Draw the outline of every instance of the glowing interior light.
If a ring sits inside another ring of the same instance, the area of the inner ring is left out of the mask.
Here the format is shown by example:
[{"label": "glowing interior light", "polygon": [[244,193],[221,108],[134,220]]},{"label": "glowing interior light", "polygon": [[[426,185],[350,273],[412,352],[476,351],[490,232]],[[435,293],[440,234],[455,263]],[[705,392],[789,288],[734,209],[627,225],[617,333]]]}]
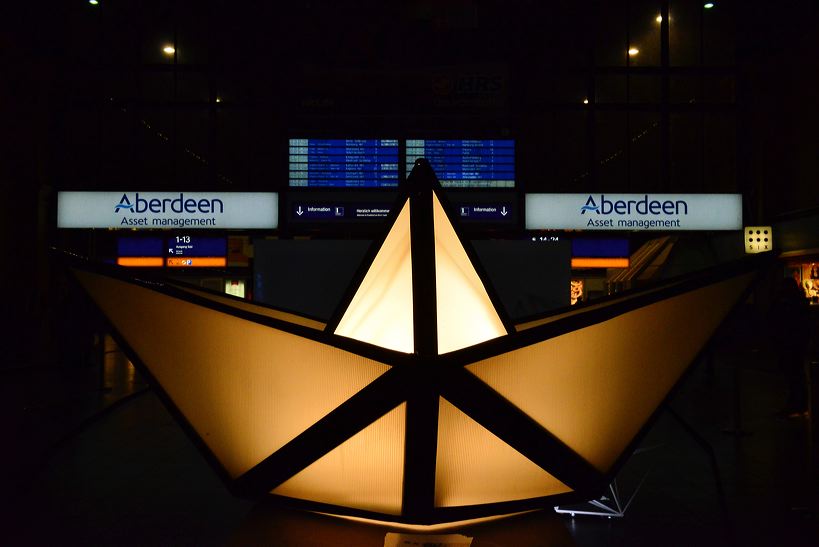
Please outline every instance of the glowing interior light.
[{"label": "glowing interior light", "polygon": [[634,56],[638,54],[640,50],[634,47],[633,47],[628,50],[628,55],[630,56]]},{"label": "glowing interior light", "polygon": [[412,354],[414,348],[413,328],[412,271],[410,245],[410,208],[407,200],[365,277],[335,330],[335,334],[378,345],[387,348]]},{"label": "glowing interior light", "polygon": [[275,494],[396,515],[401,513],[402,506],[406,404],[403,403],[274,489]]},{"label": "glowing interior light", "polygon": [[[657,407],[745,289],[752,282],[753,274],[747,274],[698,289],[633,310],[608,320],[469,365],[465,367],[601,471],[607,471]],[[709,309],[708,318],[700,317],[704,308]],[[617,405],[610,405],[611,401],[622,401]]]},{"label": "glowing interior light", "polygon": [[583,104],[589,104],[589,102],[588,98],[584,98],[583,100]]},{"label": "glowing interior light", "polygon": [[169,55],[173,55],[175,52],[175,48],[171,45],[165,45],[162,50],[165,54]]},{"label": "glowing interior light", "polygon": [[216,97],[215,102],[217,103],[221,103],[222,101],[221,97]]},{"label": "glowing interior light", "polygon": [[466,347],[504,335],[506,331],[480,279],[446,215],[436,195],[433,193],[433,210],[435,241],[435,252],[438,354],[445,353]]},{"label": "glowing interior light", "polygon": [[89,0],[88,3],[95,6],[99,4],[98,0]]},{"label": "glowing interior light", "polygon": [[[189,303],[144,287],[89,272],[76,272],[77,277],[106,315],[117,332],[122,334],[153,376],[232,478],[238,477],[297,436],[389,369],[387,365],[314,341],[229,314]],[[150,328],[145,327],[145,315],[128,312],[133,309],[150,309]],[[186,325],[186,336],[177,336],[179,324]]]},{"label": "glowing interior light", "polygon": [[706,2],[703,7],[706,9],[710,9],[714,7],[715,5],[715,4],[711,2]]},{"label": "glowing interior light", "polygon": [[552,495],[569,492],[571,489],[441,397],[439,403],[439,418],[435,489],[435,506],[440,507],[481,504]]},{"label": "glowing interior light", "polygon": [[657,23],[661,23],[662,21],[663,20],[661,15],[658,15],[655,20],[656,20]]}]

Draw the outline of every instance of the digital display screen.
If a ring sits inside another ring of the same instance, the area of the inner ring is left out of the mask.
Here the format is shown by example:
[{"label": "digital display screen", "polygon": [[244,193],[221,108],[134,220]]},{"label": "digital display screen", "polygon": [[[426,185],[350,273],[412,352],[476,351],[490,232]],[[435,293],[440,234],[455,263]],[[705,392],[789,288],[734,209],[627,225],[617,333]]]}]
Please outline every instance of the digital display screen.
[{"label": "digital display screen", "polygon": [[572,257],[603,257],[607,258],[622,257],[629,257],[629,243],[627,239],[606,238],[604,239],[572,239]]},{"label": "digital display screen", "polygon": [[289,139],[289,187],[352,188],[395,188],[399,181],[399,141],[395,139]]},{"label": "digital display screen", "polygon": [[163,237],[119,237],[117,240],[117,257],[159,257],[164,256],[163,241]]},{"label": "digital display screen", "polygon": [[167,257],[225,257],[227,253],[227,242],[225,237],[208,237],[181,234],[170,236],[166,239]]},{"label": "digital display screen", "polygon": [[409,175],[417,158],[426,158],[444,188],[515,188],[515,153],[513,140],[491,140],[406,140],[406,171]]}]

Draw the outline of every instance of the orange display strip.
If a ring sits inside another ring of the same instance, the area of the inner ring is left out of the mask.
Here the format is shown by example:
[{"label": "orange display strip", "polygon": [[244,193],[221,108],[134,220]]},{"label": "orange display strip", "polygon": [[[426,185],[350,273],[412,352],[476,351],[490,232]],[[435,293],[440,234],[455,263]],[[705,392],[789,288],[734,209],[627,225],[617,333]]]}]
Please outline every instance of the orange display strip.
[{"label": "orange display strip", "polygon": [[625,268],[629,267],[629,258],[571,258],[571,268]]},{"label": "orange display strip", "polygon": [[164,263],[163,257],[117,257],[117,265],[131,267],[162,267]]},{"label": "orange display strip", "polygon": [[185,258],[181,257],[168,257],[165,264],[169,267],[226,267],[226,257],[189,257]]}]

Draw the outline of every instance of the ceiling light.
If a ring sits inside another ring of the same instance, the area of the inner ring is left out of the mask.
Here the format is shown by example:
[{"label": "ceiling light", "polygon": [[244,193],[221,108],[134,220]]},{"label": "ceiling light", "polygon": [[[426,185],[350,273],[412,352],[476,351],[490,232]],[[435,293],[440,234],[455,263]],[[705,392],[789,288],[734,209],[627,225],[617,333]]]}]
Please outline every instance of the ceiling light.
[{"label": "ceiling light", "polygon": [[162,50],[165,54],[169,55],[173,55],[175,52],[175,48],[171,45],[165,45]]},{"label": "ceiling light", "polygon": [[628,55],[630,56],[634,56],[638,54],[640,50],[634,47],[633,47],[628,50]]}]

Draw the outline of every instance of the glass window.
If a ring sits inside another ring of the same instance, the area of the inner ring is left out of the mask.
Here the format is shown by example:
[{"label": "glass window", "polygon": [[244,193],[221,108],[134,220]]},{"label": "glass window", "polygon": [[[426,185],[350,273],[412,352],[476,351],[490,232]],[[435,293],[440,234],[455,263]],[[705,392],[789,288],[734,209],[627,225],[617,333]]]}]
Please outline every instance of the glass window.
[{"label": "glass window", "polygon": [[704,75],[702,78],[702,85],[703,91],[702,96],[704,102],[717,103],[733,103],[735,99],[735,77],[727,75]]},{"label": "glass window", "polygon": [[701,102],[700,84],[701,86],[701,76],[687,74],[685,75],[673,75],[669,77],[669,94],[671,103],[683,104]]},{"label": "glass window", "polygon": [[147,102],[169,102],[173,100],[174,96],[174,76],[171,70],[149,70],[141,73],[141,87],[142,99]]},{"label": "glass window", "polygon": [[685,112],[686,113],[671,113],[670,120],[670,187],[677,189],[682,192],[700,192],[705,191],[702,182],[702,160],[703,148],[702,125],[702,114]]},{"label": "glass window", "polygon": [[250,154],[248,136],[249,125],[248,112],[243,110],[218,109],[216,114],[215,139],[211,154],[217,178],[216,182],[217,186],[222,185],[246,184],[248,179]]},{"label": "glass window", "polygon": [[626,112],[596,112],[596,141],[595,160],[597,169],[598,189],[602,191],[621,191],[627,184],[626,156],[627,142],[626,122],[628,117]]},{"label": "glass window", "polygon": [[156,184],[160,187],[174,183],[174,170],[172,149],[173,115],[169,109],[160,109],[154,108],[141,110],[139,118],[140,127],[138,132],[142,156],[142,161],[139,166],[143,173],[143,180],[148,181],[152,185]]},{"label": "glass window", "polygon": [[677,0],[669,3],[669,63],[673,66],[695,66],[700,64],[700,47],[702,3],[688,0]]},{"label": "glass window", "polygon": [[658,112],[629,112],[629,131],[630,135],[629,152],[629,180],[628,191],[633,192],[646,192],[656,190],[661,179],[661,172],[660,172],[662,157],[660,145],[660,117]]},{"label": "glass window", "polygon": [[703,179],[705,190],[709,192],[731,192],[736,191],[736,139],[735,116],[729,113],[704,113]]},{"label": "glass window", "polygon": [[661,78],[657,76],[634,74],[629,75],[629,87],[628,94],[630,103],[656,103],[660,102],[661,96]]},{"label": "glass window", "polygon": [[209,99],[209,84],[207,74],[197,71],[179,71],[177,74],[177,98],[181,101],[192,101],[196,102],[207,103]]},{"label": "glass window", "polygon": [[661,20],[657,19],[661,16],[660,2],[654,1],[638,1],[632,0],[630,4],[629,23],[629,66],[659,66],[661,62]]},{"label": "glass window", "polygon": [[598,19],[596,40],[594,54],[596,66],[625,66],[628,55],[627,32],[627,12],[622,4],[615,2],[606,2],[600,4],[597,14]]},{"label": "glass window", "polygon": [[528,85],[524,91],[530,96],[530,100],[536,104],[573,104],[577,105],[582,104],[584,99],[586,99],[588,94],[587,87],[587,79],[585,75],[565,74],[559,74],[555,75],[548,75],[542,78],[538,79],[534,86]]},{"label": "glass window", "polygon": [[588,114],[584,112],[556,112],[551,117],[552,128],[548,133],[550,140],[548,146],[547,159],[545,163],[551,165],[551,179],[555,186],[553,191],[571,191],[589,184],[589,170],[587,118]]},{"label": "glass window", "polygon": [[595,78],[595,99],[597,103],[625,103],[627,100],[627,87],[626,76],[622,74],[598,74]]},{"label": "glass window", "polygon": [[731,2],[716,2],[713,9],[703,9],[703,64],[715,66],[729,66],[735,63],[735,27],[733,11],[733,6]]}]

